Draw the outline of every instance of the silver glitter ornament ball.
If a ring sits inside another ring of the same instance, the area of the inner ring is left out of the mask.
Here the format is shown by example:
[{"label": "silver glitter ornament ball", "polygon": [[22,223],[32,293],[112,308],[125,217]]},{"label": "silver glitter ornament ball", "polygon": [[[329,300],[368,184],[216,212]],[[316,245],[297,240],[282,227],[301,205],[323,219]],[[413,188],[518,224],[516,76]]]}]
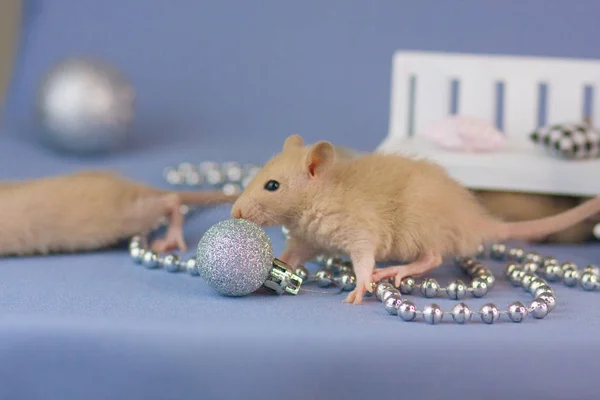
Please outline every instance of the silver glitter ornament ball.
[{"label": "silver glitter ornament ball", "polygon": [[270,239],[264,230],[257,225],[249,221],[241,219],[229,219],[218,223],[209,228],[199,241],[196,256],[196,261],[199,274],[205,281],[210,286],[222,295],[231,296],[242,296],[247,295],[259,289],[268,278],[273,265],[274,253]]},{"label": "silver glitter ornament ball", "polygon": [[37,97],[37,124],[44,142],[63,152],[81,154],[98,154],[118,150],[124,146],[129,134],[134,115],[134,90],[122,73],[112,66],[99,60],[79,58],[69,58],[62,61],[52,68],[42,80]]}]

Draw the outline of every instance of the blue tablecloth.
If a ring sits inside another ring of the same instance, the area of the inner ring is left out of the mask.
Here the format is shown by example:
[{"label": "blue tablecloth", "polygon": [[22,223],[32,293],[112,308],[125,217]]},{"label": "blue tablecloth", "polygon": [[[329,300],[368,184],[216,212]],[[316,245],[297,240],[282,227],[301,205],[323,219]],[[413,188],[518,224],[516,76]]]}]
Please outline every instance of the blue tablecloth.
[{"label": "blue tablecloth", "polygon": [[[387,314],[378,301],[368,300],[361,306],[342,304],[343,295],[303,292],[297,296],[257,294],[241,298],[225,298],[215,293],[199,278],[134,265],[123,248],[89,254],[23,258],[1,260],[0,278],[0,398],[114,399],[219,398],[374,398],[394,396],[426,398],[446,398],[450,394],[464,398],[596,398],[597,385],[591,374],[598,372],[600,356],[600,293],[588,293],[555,285],[559,307],[544,320],[529,319],[521,324],[505,322],[490,326],[476,320],[470,325],[407,323]],[[164,187],[160,169],[176,161],[210,159],[217,149],[195,137],[166,151],[113,160],[112,164],[125,174]],[[0,170],[5,171],[17,165],[22,177],[68,170],[68,164],[30,146],[2,138],[0,146]],[[502,264],[491,264],[499,282],[487,298],[467,301],[475,309],[489,300],[504,308],[513,300],[530,301],[529,295],[504,281]],[[230,216],[228,206],[203,210],[186,223],[186,234],[192,250],[207,227]],[[535,248],[541,252],[584,265],[599,262],[600,248],[596,245]],[[450,264],[432,275],[444,283],[461,274]],[[282,233],[275,227],[268,231],[277,255],[283,248]],[[434,300],[446,310],[455,302],[443,298]],[[432,301],[417,297],[412,297],[421,306]],[[304,286],[312,290],[323,290],[313,286]]]},{"label": "blue tablecloth", "polygon": [[[587,2],[552,7],[543,1],[490,3],[467,1],[457,4],[362,1],[299,2],[181,1],[175,5],[159,0],[51,1],[31,0],[0,140],[0,179],[31,178],[92,167],[112,168],[143,182],[167,187],[162,180],[163,167],[185,161],[217,160],[261,163],[278,150],[287,134],[300,133],[310,141],[326,139],[369,152],[384,138],[387,127],[391,56],[397,48],[408,48],[557,55],[597,56],[597,48],[589,45],[597,35],[597,6]],[[303,292],[297,296],[253,295],[236,299],[217,296],[201,279],[133,265],[124,248],[86,254],[0,260],[0,399],[234,399],[257,398],[312,399],[360,398],[487,399],[598,399],[598,385],[594,378],[600,367],[600,295],[555,285],[559,306],[545,319],[488,326],[477,321],[469,325],[406,323],[386,313],[380,303],[369,299],[361,307],[342,304],[343,295]],[[107,158],[81,160],[59,157],[36,143],[31,117],[36,86],[45,70],[63,56],[90,53],[113,62],[130,76],[138,92],[139,108],[135,137],[128,150]],[[504,308],[513,300],[530,301],[530,296],[503,281],[501,264],[490,265],[499,278],[494,290],[485,299],[467,300],[474,310],[489,300]],[[600,262],[600,246],[535,247],[540,252],[583,265]],[[230,216],[226,206],[203,210],[185,224],[191,250],[209,226]],[[443,283],[461,275],[451,264],[433,273]],[[280,230],[268,229],[277,255],[284,248]],[[564,35],[565,20],[578,22]],[[455,302],[435,299],[446,310]],[[413,296],[419,306],[432,302]]]}]

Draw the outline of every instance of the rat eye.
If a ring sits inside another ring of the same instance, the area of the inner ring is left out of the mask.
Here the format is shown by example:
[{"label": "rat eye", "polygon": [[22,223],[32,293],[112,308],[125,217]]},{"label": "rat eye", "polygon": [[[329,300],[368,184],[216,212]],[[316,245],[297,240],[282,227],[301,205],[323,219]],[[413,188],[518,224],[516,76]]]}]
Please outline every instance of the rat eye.
[{"label": "rat eye", "polygon": [[274,180],[269,180],[265,185],[265,187],[264,188],[269,191],[276,191],[279,187],[279,182],[278,182]]}]

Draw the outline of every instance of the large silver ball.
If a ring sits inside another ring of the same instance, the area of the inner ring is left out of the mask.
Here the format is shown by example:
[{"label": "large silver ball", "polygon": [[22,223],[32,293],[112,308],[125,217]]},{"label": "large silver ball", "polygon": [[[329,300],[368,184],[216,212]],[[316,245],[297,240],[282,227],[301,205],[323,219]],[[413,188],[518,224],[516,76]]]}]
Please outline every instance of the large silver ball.
[{"label": "large silver ball", "polygon": [[229,219],[218,223],[209,228],[202,237],[198,244],[196,257],[197,267],[200,276],[213,288],[218,292],[227,296],[243,296],[251,293],[259,289],[267,279],[273,266],[274,254],[271,242],[265,231],[257,225],[249,221],[241,219]]},{"label": "large silver ball", "polygon": [[42,80],[37,97],[37,123],[45,142],[62,151],[81,154],[103,153],[119,149],[124,146],[131,128],[135,107],[134,90],[122,73],[110,65],[98,60],[73,58],[69,58],[57,64]]}]

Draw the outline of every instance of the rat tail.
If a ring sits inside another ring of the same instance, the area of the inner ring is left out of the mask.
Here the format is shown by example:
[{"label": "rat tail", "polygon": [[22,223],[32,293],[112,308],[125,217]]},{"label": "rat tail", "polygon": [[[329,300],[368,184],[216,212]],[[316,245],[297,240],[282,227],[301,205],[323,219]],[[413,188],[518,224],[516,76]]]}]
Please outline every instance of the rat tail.
[{"label": "rat tail", "polygon": [[213,191],[177,191],[175,192],[181,200],[182,204],[193,206],[195,206],[225,204],[232,204],[239,196],[238,194],[230,195],[226,194],[219,190],[215,190]]},{"label": "rat tail", "polygon": [[532,220],[520,222],[500,223],[500,240],[527,240],[538,239],[547,235],[561,231],[600,213],[600,195],[584,202],[577,206],[571,209],[553,216]]}]

